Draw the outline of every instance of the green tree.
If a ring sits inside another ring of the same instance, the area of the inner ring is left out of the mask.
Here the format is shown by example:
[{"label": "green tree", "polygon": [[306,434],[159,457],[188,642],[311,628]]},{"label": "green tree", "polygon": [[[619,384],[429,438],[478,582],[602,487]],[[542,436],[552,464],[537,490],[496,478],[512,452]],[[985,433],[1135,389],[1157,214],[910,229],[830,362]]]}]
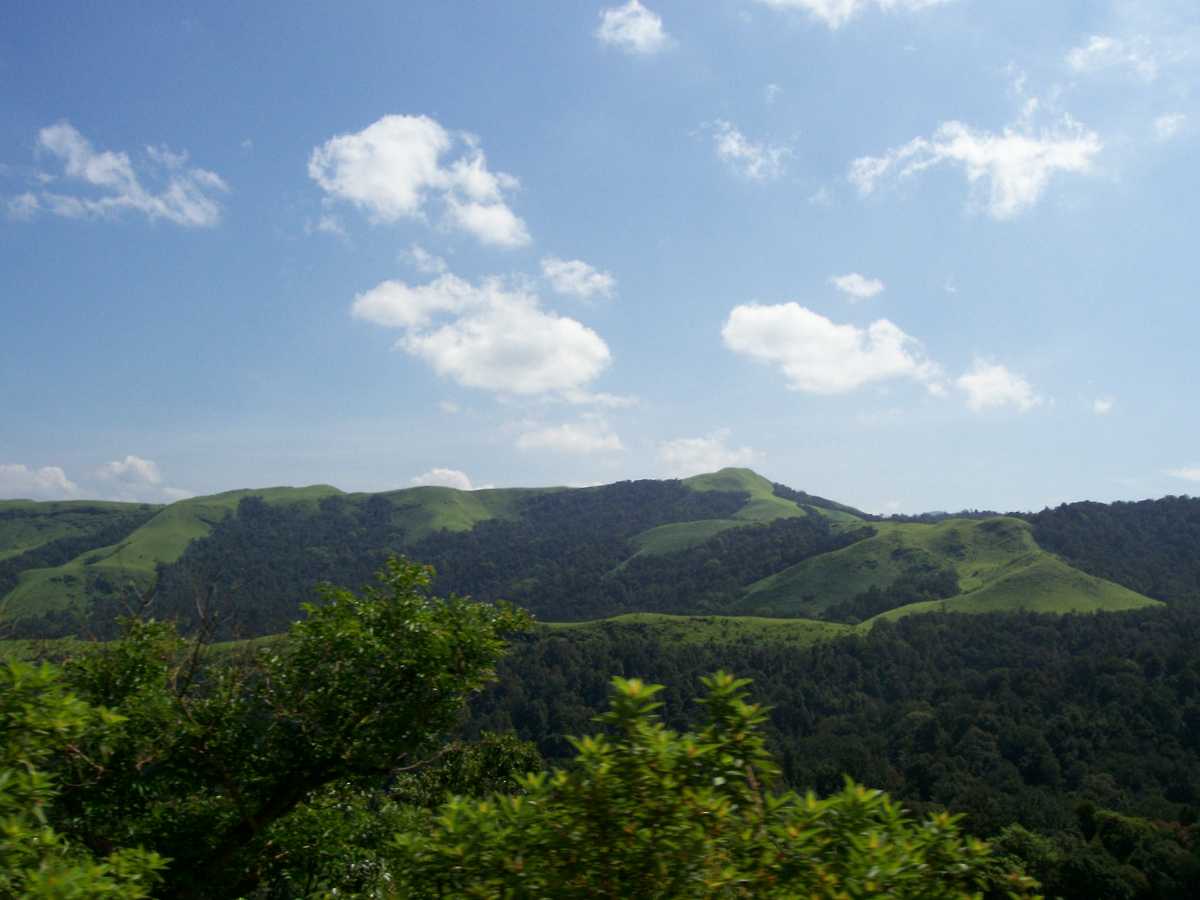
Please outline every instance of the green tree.
[{"label": "green tree", "polygon": [[78,746],[89,735],[103,734],[120,723],[120,718],[108,710],[94,708],[69,692],[56,671],[48,665],[36,667],[20,662],[9,662],[0,667],[0,898],[41,898],[59,900],[100,897],[128,900],[149,897],[164,863],[156,854],[137,849],[124,849],[98,855],[56,830],[46,814],[59,795],[59,787],[47,768],[55,758],[72,757],[91,766],[103,765],[105,747],[101,741],[96,758],[85,758]]},{"label": "green tree", "polygon": [[[429,569],[393,559],[380,575],[380,586],[358,594],[330,587],[322,591],[323,604],[306,606],[307,616],[283,637],[224,651],[185,641],[163,622],[130,622],[126,638],[82,655],[67,666],[66,679],[86,702],[112,710],[121,717],[83,743],[79,754],[63,762],[63,790],[51,814],[77,843],[93,848],[146,846],[168,858],[163,894],[185,897],[232,897],[252,894],[280,871],[279,859],[305,843],[295,831],[336,817],[318,814],[367,797],[371,788],[422,770],[447,756],[446,735],[458,721],[467,697],[490,680],[506,634],[529,624],[528,616],[510,607],[428,596]],[[326,850],[355,859],[354,835],[335,828]]]},{"label": "green tree", "polygon": [[840,898],[887,897],[933,900],[987,896],[1030,897],[1036,884],[994,858],[986,845],[959,833],[954,817],[943,814],[915,823],[883,794],[847,782],[844,791],[826,799],[768,790],[779,774],[762,738],[763,708],[746,702],[745,681],[720,672],[706,680],[706,724],[699,732],[681,734],[665,728],[656,715],[658,686],[616,677],[610,710],[600,718],[613,732],[573,740],[578,754],[572,768],[527,777],[523,795],[496,795],[488,800],[457,798],[444,805],[432,826],[396,836],[398,894],[416,897],[557,897],[666,898],[755,896]]}]

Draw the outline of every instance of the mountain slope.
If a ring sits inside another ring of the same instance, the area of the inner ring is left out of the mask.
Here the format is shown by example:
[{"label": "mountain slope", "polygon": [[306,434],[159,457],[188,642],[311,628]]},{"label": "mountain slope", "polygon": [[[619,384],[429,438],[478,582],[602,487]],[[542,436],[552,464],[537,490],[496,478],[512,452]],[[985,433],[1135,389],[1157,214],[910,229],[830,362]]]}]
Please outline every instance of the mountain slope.
[{"label": "mountain slope", "polygon": [[133,595],[147,593],[154,585],[158,566],[176,561],[192,542],[208,536],[216,524],[235,511],[239,502],[245,497],[257,496],[274,503],[312,503],[323,497],[342,493],[331,486],[318,485],[302,488],[283,487],[236,491],[179,501],[164,508],[118,543],[93,547],[60,565],[23,571],[15,588],[3,598],[3,618],[13,620],[85,610],[94,596],[128,595],[128,603],[135,603]]},{"label": "mountain slope", "polygon": [[830,500],[771,482],[749,469],[732,468],[679,481],[635,481],[585,488],[496,489],[466,492],[444,487],[417,487],[377,494],[345,494],[330,486],[235,491],[183,501],[165,507],[18,503],[0,504],[0,626],[18,638],[106,632],[128,603],[153,595],[152,614],[176,618],[188,628],[209,617],[226,638],[278,632],[294,619],[322,580],[359,588],[395,552],[438,568],[435,590],[512,601],[551,621],[588,621],[632,613],[717,616],[746,615],[852,623],[940,609],[975,611],[1030,609],[1046,611],[1130,609],[1154,602],[1130,589],[1081,571],[1038,545],[1030,522],[1015,517],[951,518],[932,523],[883,520]]},{"label": "mountain slope", "polygon": [[1024,609],[1051,611],[1139,608],[1156,602],[1129,590],[1072,568],[1036,545],[1029,523],[1008,516],[989,519],[949,519],[937,524],[874,522],[875,536],[838,551],[811,559],[752,584],[737,609],[742,612],[769,615],[816,616],[873,588],[886,590],[903,575],[922,570],[950,570],[957,578],[959,591],[956,597],[908,607],[912,611],[947,608],[965,611]]}]

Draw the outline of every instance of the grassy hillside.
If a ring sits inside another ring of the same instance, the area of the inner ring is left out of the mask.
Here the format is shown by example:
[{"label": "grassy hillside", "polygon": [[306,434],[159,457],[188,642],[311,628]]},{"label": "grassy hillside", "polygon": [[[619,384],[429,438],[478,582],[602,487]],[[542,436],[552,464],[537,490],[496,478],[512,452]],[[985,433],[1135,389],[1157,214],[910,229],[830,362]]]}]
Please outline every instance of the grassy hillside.
[{"label": "grassy hillside", "polygon": [[421,486],[381,494],[393,504],[392,522],[404,529],[407,543],[414,543],[441,529],[453,532],[467,531],[481,522],[492,519],[517,519],[519,500],[536,494],[565,490],[565,488],[523,489],[492,489],[465,491],[439,486]]},{"label": "grassy hillside", "polygon": [[683,480],[684,484],[694,491],[735,491],[748,493],[751,499],[733,518],[741,522],[750,523],[769,522],[779,518],[802,516],[808,513],[791,501],[775,496],[773,483],[749,469],[743,468],[726,468],[714,473],[698,475]]},{"label": "grassy hillside", "polygon": [[24,571],[16,588],[3,599],[2,618],[14,619],[85,606],[92,592],[106,593],[147,590],[152,586],[158,564],[176,561],[191,541],[206,536],[214,524],[235,510],[239,501],[246,496],[259,496],[269,503],[314,503],[323,497],[341,493],[338,489],[323,484],[301,488],[281,487],[253,490],[240,490],[186,500],[169,505],[119,544],[90,550],[62,565]]},{"label": "grassy hillside", "polygon": [[[679,552],[700,544],[723,531],[748,525],[767,523],[783,518],[791,518],[809,515],[809,511],[792,501],[775,495],[773,483],[749,469],[741,468],[726,468],[714,473],[704,474],[684,479],[683,483],[694,491],[731,491],[749,493],[749,501],[732,518],[710,519],[659,526],[635,536],[633,540],[638,549],[638,555],[663,555]],[[824,516],[841,525],[863,523],[855,516],[839,509],[814,509],[817,514]]]},{"label": "grassy hillside", "polygon": [[544,623],[545,628],[582,630],[597,629],[651,629],[661,641],[673,644],[782,643],[795,646],[806,646],[856,632],[857,626],[813,620],[723,616],[688,616],[642,613],[633,613],[603,619],[577,623]]},{"label": "grassy hillside", "polygon": [[1018,563],[981,588],[941,601],[929,601],[911,604],[883,613],[864,624],[869,624],[879,619],[893,620],[911,614],[940,611],[978,613],[1022,610],[1051,613],[1121,611],[1163,604],[1109,581],[1091,576],[1073,568],[1049,554],[1044,554],[1035,559]]},{"label": "grassy hillside", "polygon": [[975,611],[1025,608],[1052,611],[1135,608],[1153,602],[1140,595],[1075,570],[1035,545],[1030,524],[1015,518],[1001,517],[986,520],[952,519],[936,524],[875,522],[876,536],[835,552],[806,561],[753,584],[739,606],[739,611],[773,615],[815,615],[872,587],[886,589],[905,572],[928,566],[946,566],[957,572],[962,593],[953,599],[914,606]]},{"label": "grassy hillside", "polygon": [[0,561],[59,539],[84,536],[98,530],[122,512],[148,509],[150,505],[146,504],[94,501],[69,501],[39,502],[23,500],[0,500]]},{"label": "grassy hillside", "polygon": [[634,536],[631,540],[638,549],[638,555],[665,555],[678,552],[700,544],[712,537],[730,529],[747,526],[747,522],[735,519],[713,519],[664,525],[653,528]]}]

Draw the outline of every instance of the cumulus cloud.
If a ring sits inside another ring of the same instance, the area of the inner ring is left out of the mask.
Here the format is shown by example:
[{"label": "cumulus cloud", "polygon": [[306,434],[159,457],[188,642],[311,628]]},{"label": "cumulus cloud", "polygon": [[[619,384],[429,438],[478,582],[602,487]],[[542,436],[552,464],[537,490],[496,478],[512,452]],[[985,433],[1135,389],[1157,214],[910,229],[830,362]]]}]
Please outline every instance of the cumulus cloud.
[{"label": "cumulus cloud", "polygon": [[868,278],[855,272],[840,276],[831,276],[829,282],[845,295],[853,302],[872,298],[883,292],[885,288],[884,282],[876,278]]},{"label": "cumulus cloud", "polygon": [[672,40],[664,29],[662,18],[635,0],[630,0],[625,5],[604,9],[600,14],[600,23],[594,35],[601,43],[634,55],[652,55],[669,47]]},{"label": "cumulus cloud", "polygon": [[1060,173],[1089,174],[1103,145],[1098,135],[1069,117],[1064,117],[1056,126],[1035,132],[1029,121],[1038,104],[1032,100],[1018,125],[1005,128],[1000,134],[975,130],[957,121],[944,122],[930,139],[919,137],[878,157],[863,157],[852,161],[848,177],[862,195],[870,195],[885,178],[904,179],[944,163],[960,164],[971,187],[987,188],[981,202],[991,216],[999,220],[1010,219],[1032,207],[1041,198],[1053,176]]},{"label": "cumulus cloud", "polygon": [[465,491],[469,491],[474,489],[468,475],[462,471],[448,468],[433,468],[428,471],[410,479],[410,484],[414,486],[443,486]]},{"label": "cumulus cloud", "polygon": [[499,279],[488,279],[477,286],[449,273],[427,284],[412,286],[400,281],[386,281],[357,297],[352,306],[353,317],[405,331],[396,346],[462,385],[512,395],[556,394],[566,396],[581,390],[607,367],[612,357],[606,344],[596,333],[578,321],[541,308],[538,296],[521,288],[507,286]]},{"label": "cumulus cloud", "polygon": [[1187,466],[1166,471],[1166,474],[1172,477],[1195,482],[1200,482],[1200,465],[1194,466]]},{"label": "cumulus cloud", "polygon": [[22,464],[0,464],[0,498],[11,499],[53,500],[70,499],[80,496],[79,486],[68,478],[62,468],[56,466],[32,467]]},{"label": "cumulus cloud", "polygon": [[911,379],[926,384],[934,393],[940,389],[940,366],[926,358],[919,342],[886,319],[877,320],[864,329],[850,324],[839,324],[794,302],[775,305],[739,305],[732,310],[722,330],[723,341],[729,349],[765,363],[780,367],[792,390],[824,395],[847,393],[872,383],[897,379]]},{"label": "cumulus cloud", "polygon": [[667,473],[675,477],[683,477],[715,471],[729,466],[749,466],[763,455],[749,446],[731,447],[727,444],[731,432],[727,429],[720,429],[702,437],[680,438],[660,443],[657,448],[657,458]]},{"label": "cumulus cloud", "polygon": [[71,218],[115,218],[126,212],[141,213],[152,221],[163,220],[186,227],[212,227],[220,221],[222,209],[217,197],[229,188],[216,172],[188,166],[188,154],[174,152],[165,147],[146,146],[138,166],[126,152],[99,151],[69,122],[63,121],[39,130],[37,152],[61,164],[61,172],[41,174],[39,180],[47,186],[36,193],[28,192],[6,201],[10,218],[30,219],[40,212]]},{"label": "cumulus cloud", "polygon": [[806,12],[832,29],[837,29],[870,8],[876,8],[886,11],[916,11],[943,4],[951,0],[759,0],[757,1],[778,10],[796,10]]},{"label": "cumulus cloud", "polygon": [[583,455],[622,451],[624,447],[620,439],[602,419],[575,423],[568,423],[529,430],[521,434],[516,441],[516,446],[522,450],[547,450],[564,454]]},{"label": "cumulus cloud", "polygon": [[414,242],[402,256],[420,273],[430,275],[438,275],[446,272],[448,267],[445,259],[430,252]]},{"label": "cumulus cloud", "polygon": [[564,260],[554,257],[546,257],[541,260],[541,266],[544,277],[554,291],[560,294],[586,300],[596,297],[611,297],[615,291],[616,279],[610,273],[598,270],[581,260]]},{"label": "cumulus cloud", "polygon": [[484,244],[514,248],[531,242],[526,225],[508,206],[508,195],[519,186],[517,179],[505,173],[491,171],[477,139],[468,133],[451,133],[431,117],[388,114],[361,131],[335,136],[313,150],[308,163],[308,175],[326,192],[327,199],[345,201],[365,211],[374,223],[390,223],[406,219],[426,219],[430,203],[438,205],[445,225],[465,231]]},{"label": "cumulus cloud", "polygon": [[1161,141],[1166,141],[1175,137],[1181,130],[1186,122],[1187,116],[1179,113],[1161,115],[1154,120],[1154,136]]},{"label": "cumulus cloud", "polygon": [[194,496],[193,491],[165,484],[163,475],[159,466],[155,461],[134,455],[126,455],[123,459],[111,461],[100,466],[95,472],[95,476],[100,485],[100,492],[109,499],[133,502],[168,503]]},{"label": "cumulus cloud", "polygon": [[1094,413],[1101,416],[1108,415],[1114,407],[1115,401],[1110,397],[1100,397],[1093,400],[1092,408]]},{"label": "cumulus cloud", "polygon": [[97,470],[97,477],[106,480],[120,481],[128,484],[145,485],[159,485],[163,480],[158,465],[152,460],[145,459],[134,455],[128,455],[122,460],[112,461],[105,464]]},{"label": "cumulus cloud", "polygon": [[970,371],[959,377],[954,384],[966,394],[966,405],[972,410],[978,412],[995,408],[1012,407],[1021,413],[1026,412],[1043,403],[1043,399],[1036,394],[1032,386],[1024,377],[1012,372],[1003,365],[982,360],[977,360]]},{"label": "cumulus cloud", "polygon": [[717,120],[712,126],[715,154],[738,175],[750,180],[763,182],[777,179],[784,173],[786,160],[792,152],[785,146],[753,141],[748,138],[733,124],[724,120]]},{"label": "cumulus cloud", "polygon": [[1091,35],[1085,44],[1072,48],[1066,55],[1067,64],[1075,73],[1088,74],[1107,69],[1119,68],[1131,71],[1147,82],[1155,80],[1159,74],[1160,64],[1148,40],[1143,37],[1125,39],[1108,35]]}]

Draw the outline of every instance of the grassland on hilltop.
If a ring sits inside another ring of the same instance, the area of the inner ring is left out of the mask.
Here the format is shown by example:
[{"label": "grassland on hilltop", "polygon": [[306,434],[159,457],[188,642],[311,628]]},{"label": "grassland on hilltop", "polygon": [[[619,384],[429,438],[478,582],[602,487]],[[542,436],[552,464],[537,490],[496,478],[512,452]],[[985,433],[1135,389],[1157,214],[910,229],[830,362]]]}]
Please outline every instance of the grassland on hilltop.
[{"label": "grassland on hilltop", "polygon": [[877,535],[846,548],[805,561],[754,583],[738,606],[738,612],[773,615],[814,616],[871,588],[886,589],[907,571],[932,567],[950,567],[958,576],[961,592],[956,597],[914,606],[965,611],[1037,610],[1049,612],[1130,609],[1153,604],[1149,599],[1110,582],[1076,571],[1034,543],[1031,525],[1017,518],[998,517],[990,519],[951,519],[935,524],[880,522],[872,523]]},{"label": "grassland on hilltop", "polygon": [[299,488],[285,487],[233,491],[180,501],[163,508],[160,512],[118,544],[92,549],[59,566],[28,570],[22,573],[17,587],[4,598],[4,617],[11,619],[60,610],[83,607],[98,584],[102,593],[145,592],[153,586],[158,565],[177,561],[191,541],[208,536],[214,525],[233,512],[244,497],[259,496],[269,503],[316,503],[320,498],[342,493],[336,488],[324,484]]}]

